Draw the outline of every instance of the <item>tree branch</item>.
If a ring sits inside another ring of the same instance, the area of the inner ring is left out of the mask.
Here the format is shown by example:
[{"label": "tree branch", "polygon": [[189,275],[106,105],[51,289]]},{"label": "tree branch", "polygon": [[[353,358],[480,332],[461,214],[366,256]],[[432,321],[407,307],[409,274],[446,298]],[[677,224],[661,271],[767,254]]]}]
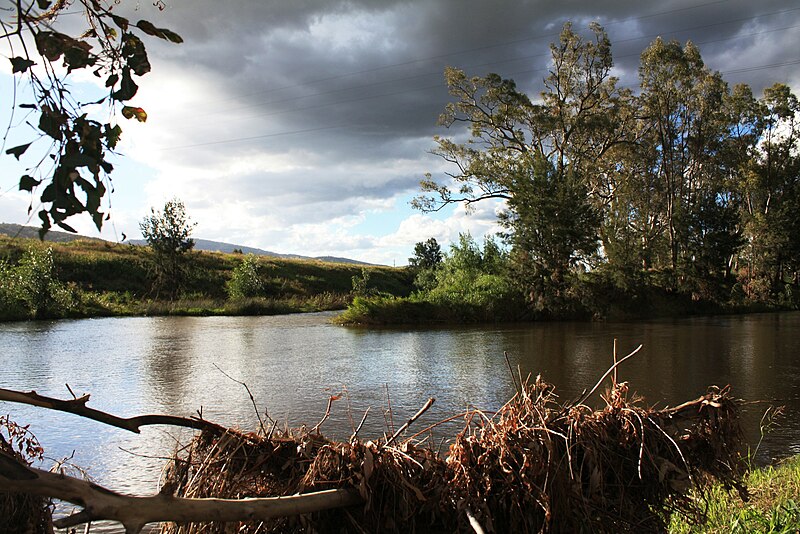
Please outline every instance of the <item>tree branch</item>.
[{"label": "tree branch", "polygon": [[170,425],[198,429],[210,429],[225,432],[225,428],[212,422],[196,418],[189,418],[167,415],[142,415],[129,418],[124,418],[88,407],[89,394],[70,400],[57,399],[40,395],[34,391],[22,392],[0,388],[0,401],[16,402],[70,413],[136,433],[140,433],[140,427],[148,425]]},{"label": "tree branch", "polygon": [[143,497],[122,495],[90,482],[67,476],[25,466],[10,457],[0,454],[0,492],[19,492],[55,498],[82,506],[84,510],[79,513],[54,521],[56,528],[66,528],[80,524],[103,519],[117,521],[123,524],[127,534],[137,534],[147,523],[167,521],[176,522],[226,522],[256,520],[312,513],[330,509],[361,504],[363,500],[356,492],[346,489],[326,490],[308,494],[266,498],[224,499],[206,498],[198,499],[180,498],[165,494]]}]

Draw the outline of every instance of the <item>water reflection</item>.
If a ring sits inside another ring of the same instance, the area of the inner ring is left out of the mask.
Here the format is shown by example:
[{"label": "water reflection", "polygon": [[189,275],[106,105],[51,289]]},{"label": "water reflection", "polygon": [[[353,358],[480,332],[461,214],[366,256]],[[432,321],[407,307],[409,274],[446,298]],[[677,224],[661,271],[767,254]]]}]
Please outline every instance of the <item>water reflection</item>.
[{"label": "water reflection", "polygon": [[[614,338],[620,358],[642,343],[643,351],[620,368],[618,376],[657,405],[674,404],[700,395],[709,384],[733,384],[735,395],[750,400],[772,400],[787,405],[789,414],[782,428],[767,437],[760,451],[759,461],[800,451],[800,366],[796,348],[800,339],[800,313],[789,313],[612,324],[563,323],[442,329],[365,329],[337,327],[327,323],[329,314],[228,318],[137,318],[0,324],[0,387],[27,390],[58,397],[67,397],[65,382],[78,394],[92,392],[91,406],[124,416],[157,412],[188,416],[201,409],[207,418],[252,429],[258,420],[245,388],[224,374],[248,384],[261,411],[292,426],[315,425],[324,412],[329,395],[347,390],[349,400],[339,400],[322,430],[331,437],[346,438],[368,406],[371,412],[361,436],[374,437],[390,430],[382,413],[390,401],[399,425],[433,396],[438,400],[419,424],[419,428],[475,405],[489,411],[499,408],[514,391],[503,353],[507,350],[512,367],[525,373],[540,374],[555,385],[562,399],[572,399],[592,385],[611,364]],[[139,436],[76,417],[5,403],[0,409],[21,422],[29,422],[52,457],[68,456],[75,450],[75,463],[88,468],[98,482],[123,491],[147,493],[155,490],[162,461],[149,456],[166,456],[185,434],[168,427],[148,428]],[[766,405],[754,405],[744,417],[751,443],[758,439],[758,422]],[[446,435],[457,431],[459,422],[439,430]]]}]

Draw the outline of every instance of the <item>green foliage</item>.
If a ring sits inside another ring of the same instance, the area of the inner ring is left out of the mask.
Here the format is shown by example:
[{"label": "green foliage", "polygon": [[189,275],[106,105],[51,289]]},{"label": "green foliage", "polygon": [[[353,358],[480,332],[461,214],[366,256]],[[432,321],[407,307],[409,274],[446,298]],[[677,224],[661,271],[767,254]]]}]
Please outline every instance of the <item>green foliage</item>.
[{"label": "green foliage", "polygon": [[742,534],[753,532],[778,534],[799,532],[800,526],[800,457],[794,456],[777,465],[751,471],[744,480],[750,494],[749,502],[743,503],[738,495],[720,486],[713,486],[707,494],[696,496],[706,502],[707,517],[704,522],[697,524],[677,515],[673,516],[668,531],[678,534],[691,533],[707,533],[724,532]]},{"label": "green foliage", "polygon": [[33,318],[58,317],[64,316],[74,305],[73,293],[57,278],[52,248],[45,248],[38,246],[31,246],[20,259],[17,265],[12,265],[4,261],[0,263],[0,300],[6,313],[11,317],[22,312]]},{"label": "green foliage", "polygon": [[253,254],[247,254],[234,270],[229,281],[227,282],[226,287],[227,292],[230,299],[237,300],[255,297],[260,295],[263,290],[263,285],[259,276],[258,269],[258,258]]},{"label": "green foliage", "polygon": [[419,291],[404,299],[382,295],[370,296],[362,294],[356,296],[348,309],[336,319],[342,323],[374,324],[434,322],[492,322],[519,319],[524,313],[524,302],[520,293],[505,274],[507,257],[494,240],[487,238],[482,249],[470,234],[461,234],[437,268],[420,270],[414,282]]},{"label": "green foliage", "polygon": [[369,288],[370,272],[366,268],[362,268],[360,275],[356,275],[352,276],[352,294],[356,296],[366,296],[374,292],[375,289]]},{"label": "green foliage", "polygon": [[145,217],[139,225],[143,236],[153,252],[154,266],[154,287],[158,293],[164,289],[173,298],[178,295],[184,284],[187,276],[187,266],[184,259],[185,255],[194,247],[194,241],[190,236],[196,223],[190,222],[183,202],[177,199],[173,199],[166,202],[163,211],[157,211],[151,207],[151,215]]},{"label": "green foliage", "polygon": [[435,269],[441,264],[443,257],[440,246],[436,239],[432,237],[427,240],[428,241],[415,243],[414,254],[408,261],[411,268],[420,270]]},{"label": "green foliage", "polygon": [[[177,34],[142,20],[134,24],[112,12],[113,6],[90,0],[74,2],[12,3],[13,16],[4,17],[4,40],[8,47],[24,55],[10,58],[12,74],[23,79],[31,89],[34,102],[12,103],[32,115],[23,122],[11,115],[9,128],[17,123],[36,124],[39,131],[38,139],[6,150],[6,154],[20,160],[34,144],[43,149],[31,158],[32,165],[20,179],[19,189],[38,195],[42,207],[38,213],[41,223],[40,236],[44,235],[54,224],[70,232],[76,232],[65,221],[76,214],[87,213],[99,230],[107,216],[101,209],[101,202],[107,192],[113,167],[107,155],[117,146],[122,130],[115,120],[105,123],[88,118],[88,114],[103,116],[94,109],[99,104],[105,104],[112,117],[119,106],[123,118],[145,122],[147,115],[143,109],[126,104],[136,96],[138,87],[132,76],[142,76],[151,70],[144,44],[134,31],[175,43],[183,41]],[[70,80],[74,71],[88,71],[105,82],[106,94],[100,98],[76,100],[70,91]],[[59,18],[68,9],[82,14],[87,26],[83,29]],[[31,55],[31,40],[35,45],[38,55]],[[38,62],[44,62],[42,69],[32,69]]]},{"label": "green foliage", "polygon": [[[537,99],[521,93],[514,82],[493,74],[471,78],[459,69],[448,68],[444,74],[453,99],[439,119],[444,127],[467,124],[469,138],[464,142],[436,136],[434,153],[456,167],[441,183],[429,175],[421,183],[422,194],[412,204],[425,212],[457,202],[467,207],[484,200],[503,199],[506,210],[500,218],[510,250],[510,276],[528,298],[534,313],[559,317],[598,313],[599,296],[613,287],[661,300],[698,302],[696,308],[763,305],[797,307],[800,303],[800,130],[800,102],[784,83],[767,88],[759,101],[745,84],[730,88],[719,73],[707,68],[696,45],[656,39],[641,55],[638,93],[620,88],[612,75],[611,43],[602,27],[592,23],[589,39],[576,34],[568,22],[551,48],[552,66],[541,95]],[[424,270],[416,275],[419,290],[434,292],[441,279]],[[585,273],[602,269],[602,284],[586,283]]]}]

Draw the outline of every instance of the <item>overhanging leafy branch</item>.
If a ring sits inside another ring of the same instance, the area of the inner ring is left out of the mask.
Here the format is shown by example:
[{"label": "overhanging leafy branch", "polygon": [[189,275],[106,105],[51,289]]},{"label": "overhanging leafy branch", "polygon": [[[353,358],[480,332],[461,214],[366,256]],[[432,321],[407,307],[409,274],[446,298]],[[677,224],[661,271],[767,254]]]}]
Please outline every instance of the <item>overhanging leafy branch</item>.
[{"label": "overhanging leafy branch", "polygon": [[[115,119],[118,111],[125,118],[144,122],[148,118],[145,110],[130,103],[139,90],[135,79],[152,70],[141,34],[152,36],[174,43],[183,42],[178,34],[144,20],[134,23],[112,12],[113,4],[106,6],[98,0],[81,0],[77,2],[40,0],[29,4],[16,0],[2,17],[2,37],[9,48],[12,73],[26,84],[30,90],[32,101],[18,103],[15,86],[13,109],[26,110],[23,119],[18,124],[12,112],[3,142],[4,153],[21,160],[34,145],[43,149],[35,156],[28,154],[32,161],[19,181],[19,190],[30,192],[29,216],[34,210],[34,199],[38,200],[38,216],[41,222],[40,237],[44,235],[54,224],[67,231],[76,231],[65,221],[71,216],[87,213],[99,230],[110,215],[100,207],[110,188],[113,166],[109,161],[120,139],[122,129]],[[86,102],[79,101],[71,91],[70,78],[73,72],[88,69],[103,83],[106,94],[99,99]],[[81,34],[61,32],[60,17],[78,6],[88,26]],[[6,149],[5,143],[14,125],[24,123],[36,133],[33,140]],[[109,110],[107,121],[97,120],[98,110]]]}]

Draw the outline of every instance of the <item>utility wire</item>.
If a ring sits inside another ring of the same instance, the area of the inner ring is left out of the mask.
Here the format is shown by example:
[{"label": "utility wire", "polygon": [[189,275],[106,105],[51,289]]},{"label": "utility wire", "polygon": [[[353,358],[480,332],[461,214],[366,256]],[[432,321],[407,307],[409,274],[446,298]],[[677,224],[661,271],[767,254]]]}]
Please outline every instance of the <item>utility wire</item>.
[{"label": "utility wire", "polygon": [[[300,111],[309,111],[336,105],[346,104],[373,99],[393,96],[413,92],[426,91],[432,89],[444,89],[440,82],[436,84],[418,88],[400,90],[392,92],[366,96],[362,96],[330,103],[325,103],[286,110],[278,110],[252,115],[248,118],[269,116]],[[262,135],[242,137],[201,143],[168,147],[160,150],[166,151],[217,145],[260,139],[335,129],[341,129],[351,125],[338,124],[323,127],[272,133]],[[800,58],[784,62],[758,65],[725,71],[721,71],[721,74],[736,74],[800,64]],[[547,71],[549,67],[513,72],[512,75],[528,74]],[[751,36],[747,35],[701,42],[697,44],[706,44]],[[768,33],[774,31],[796,28],[800,26],[792,26],[792,27],[756,32],[756,34]],[[618,57],[626,57],[639,54],[630,54]]]},{"label": "utility wire", "polygon": [[[534,36],[466,49],[462,49],[437,55],[414,58],[406,61],[393,63],[316,79],[309,80],[299,83],[253,92],[230,99],[247,98],[258,95],[299,88],[309,85],[395,68],[460,55],[519,44],[540,39],[557,37],[560,32],[553,32]],[[700,8],[729,2],[731,0],[714,0],[709,2],[643,15],[636,16],[608,22],[605,26],[621,24]],[[792,11],[800,8],[795,8],[784,11]]]}]

